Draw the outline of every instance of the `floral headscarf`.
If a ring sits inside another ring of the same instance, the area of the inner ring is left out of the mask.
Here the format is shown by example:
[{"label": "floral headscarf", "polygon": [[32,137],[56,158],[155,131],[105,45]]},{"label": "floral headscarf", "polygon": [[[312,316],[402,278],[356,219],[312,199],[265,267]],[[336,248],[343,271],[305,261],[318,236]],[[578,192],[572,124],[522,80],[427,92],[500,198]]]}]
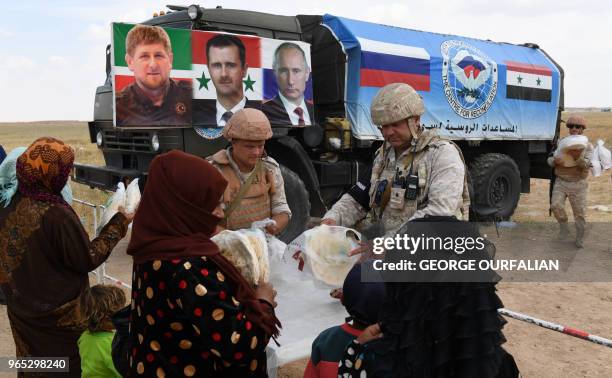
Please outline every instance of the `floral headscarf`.
[{"label": "floral headscarf", "polygon": [[19,192],[26,197],[45,202],[54,203],[69,207],[65,200],[61,197],[61,192],[67,181],[74,162],[74,151],[70,146],[59,140],[51,137],[44,137],[38,139],[32,143],[24,153],[18,158],[16,166]]}]

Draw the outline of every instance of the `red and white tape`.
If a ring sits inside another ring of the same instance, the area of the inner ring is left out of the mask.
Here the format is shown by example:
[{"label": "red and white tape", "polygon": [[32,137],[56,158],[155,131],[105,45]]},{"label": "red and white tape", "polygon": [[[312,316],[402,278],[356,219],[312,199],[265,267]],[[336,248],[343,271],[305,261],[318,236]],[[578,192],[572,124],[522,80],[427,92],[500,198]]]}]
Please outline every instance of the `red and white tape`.
[{"label": "red and white tape", "polygon": [[125,287],[128,289],[131,289],[131,286],[126,283],[122,282],[122,281],[115,278],[106,274],[104,275],[104,279],[108,279],[109,280],[114,284]]},{"label": "red and white tape", "polygon": [[566,334],[598,344],[612,348],[612,340],[595,335],[576,329],[536,318],[520,313],[503,308],[497,310],[499,314],[523,321]]}]

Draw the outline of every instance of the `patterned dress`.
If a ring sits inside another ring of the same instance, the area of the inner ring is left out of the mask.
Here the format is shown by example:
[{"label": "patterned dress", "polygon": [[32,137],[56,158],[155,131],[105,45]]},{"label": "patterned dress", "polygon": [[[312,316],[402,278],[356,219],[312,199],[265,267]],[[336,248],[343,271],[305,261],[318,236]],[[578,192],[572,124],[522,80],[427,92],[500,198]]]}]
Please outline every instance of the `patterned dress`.
[{"label": "patterned dress", "polygon": [[[7,298],[7,312],[16,348],[16,357],[69,357],[70,373],[59,374],[68,377],[81,377],[80,360],[77,341],[86,326],[78,322],[80,296],[89,286],[88,272],[96,268],[106,260],[117,243],[126,233],[125,216],[117,213],[102,230],[99,236],[91,242],[75,213],[66,207],[23,197],[18,193],[13,198],[9,207],[0,209],[0,285]],[[34,377],[41,374],[29,372],[18,375]]]},{"label": "patterned dress", "polygon": [[266,376],[266,359],[265,348],[268,342],[263,331],[248,319],[244,312],[244,306],[233,297],[235,288],[213,262],[203,256],[171,260],[154,260],[134,265],[133,278],[131,324],[130,336],[133,342],[130,358],[130,376],[163,377],[253,377]]}]

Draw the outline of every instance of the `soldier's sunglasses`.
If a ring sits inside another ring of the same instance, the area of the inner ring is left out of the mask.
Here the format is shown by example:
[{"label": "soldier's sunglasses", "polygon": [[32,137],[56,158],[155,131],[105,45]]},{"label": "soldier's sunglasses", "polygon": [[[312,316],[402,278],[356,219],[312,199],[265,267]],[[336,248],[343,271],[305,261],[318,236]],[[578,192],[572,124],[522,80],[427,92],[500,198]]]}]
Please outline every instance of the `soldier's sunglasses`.
[{"label": "soldier's sunglasses", "polygon": [[585,128],[581,125],[568,124],[566,125],[568,129],[581,129]]}]

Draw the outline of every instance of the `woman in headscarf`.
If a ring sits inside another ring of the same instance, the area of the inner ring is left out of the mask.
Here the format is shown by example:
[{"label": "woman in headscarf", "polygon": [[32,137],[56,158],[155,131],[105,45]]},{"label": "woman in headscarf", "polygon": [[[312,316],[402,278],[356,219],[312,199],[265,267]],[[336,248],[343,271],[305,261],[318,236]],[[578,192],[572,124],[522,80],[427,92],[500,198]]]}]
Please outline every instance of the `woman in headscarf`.
[{"label": "woman in headscarf", "polygon": [[218,247],[209,239],[224,215],[219,205],[227,183],[221,174],[204,159],[178,151],[171,151],[155,158],[150,165],[148,179],[135,220],[128,252],[134,259],[132,294],[130,376],[165,377],[191,376],[206,377],[239,377],[266,376],[266,360],[265,349],[270,337],[277,335],[280,324],[274,314],[274,291],[270,284],[261,284],[254,290],[234,266],[220,254]]},{"label": "woman in headscarf", "polygon": [[[365,329],[361,335],[347,346],[338,371],[339,376],[364,377],[416,377],[420,378],[441,377],[474,377],[491,378],[495,377],[514,378],[520,375],[513,358],[501,346],[505,341],[502,329],[506,322],[496,311],[504,306],[496,293],[495,284],[499,278],[494,271],[481,271],[472,273],[445,271],[423,271],[419,272],[382,272],[386,282],[386,298],[379,315],[379,322]],[[461,242],[470,237],[476,240],[480,235],[473,224],[459,221],[455,218],[438,216],[422,218],[409,222],[398,231],[398,235],[424,238],[439,238],[447,243],[448,238]],[[412,254],[402,250],[386,251],[385,262],[396,263],[406,259],[418,265],[421,259],[453,260],[472,259],[478,260],[492,258],[493,245],[485,241],[483,247],[465,254],[458,249],[452,251],[443,246],[422,248]]]},{"label": "woman in headscarf", "polygon": [[[114,246],[126,233],[130,219],[120,212],[103,228],[99,236],[91,242],[77,215],[60,194],[66,183],[75,158],[72,148],[61,141],[50,137],[45,137],[36,140],[16,161],[16,171],[18,186],[7,207],[0,206],[0,283],[7,298],[7,311],[16,347],[16,357],[69,357],[69,373],[63,376],[80,377],[80,363],[77,341],[84,328],[75,322],[80,297],[89,286],[88,272],[94,269],[106,260]],[[28,376],[27,372],[19,376]]]},{"label": "woman in headscarf", "polygon": [[[9,152],[5,159],[0,164],[0,205],[3,207],[8,207],[13,197],[17,192],[18,184],[16,166],[18,158],[28,149],[25,147],[17,147]],[[68,205],[72,205],[72,191],[69,183],[67,181],[66,184],[61,191],[61,196]]]}]

